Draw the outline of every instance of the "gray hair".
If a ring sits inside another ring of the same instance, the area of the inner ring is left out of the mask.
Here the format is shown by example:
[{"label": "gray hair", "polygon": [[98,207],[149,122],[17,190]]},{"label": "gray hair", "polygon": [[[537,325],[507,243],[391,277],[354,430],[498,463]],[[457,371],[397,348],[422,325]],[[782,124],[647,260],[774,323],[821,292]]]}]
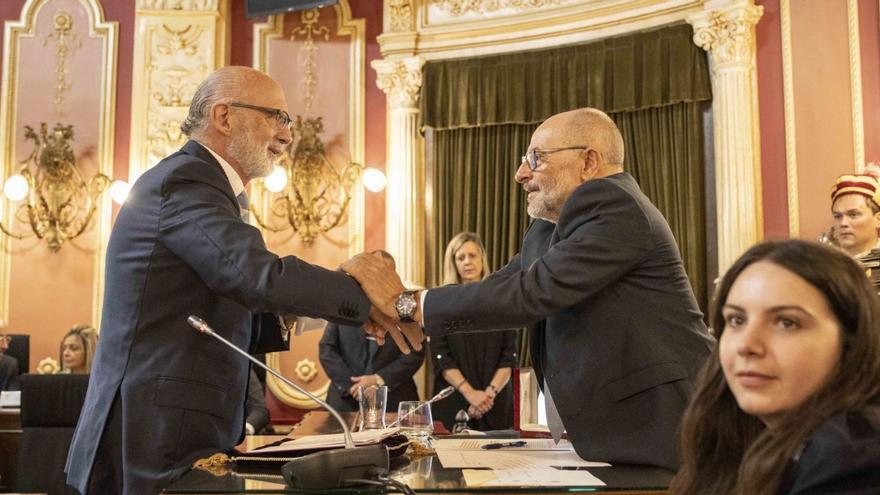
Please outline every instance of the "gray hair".
[{"label": "gray hair", "polygon": [[237,66],[228,66],[217,70],[208,76],[198,87],[192,99],[187,117],[180,126],[182,133],[189,137],[197,137],[209,124],[211,110],[214,105],[237,97],[248,82],[257,77],[266,75],[249,67]]}]

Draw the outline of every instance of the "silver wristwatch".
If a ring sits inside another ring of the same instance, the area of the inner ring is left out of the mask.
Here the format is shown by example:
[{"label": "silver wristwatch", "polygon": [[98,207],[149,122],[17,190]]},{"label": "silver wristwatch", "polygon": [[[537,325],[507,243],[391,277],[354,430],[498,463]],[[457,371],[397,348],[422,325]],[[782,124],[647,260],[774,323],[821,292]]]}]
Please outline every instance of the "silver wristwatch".
[{"label": "silver wristwatch", "polygon": [[399,296],[395,304],[395,308],[398,313],[399,318],[402,323],[410,323],[414,322],[414,318],[417,307],[416,291],[404,291]]}]

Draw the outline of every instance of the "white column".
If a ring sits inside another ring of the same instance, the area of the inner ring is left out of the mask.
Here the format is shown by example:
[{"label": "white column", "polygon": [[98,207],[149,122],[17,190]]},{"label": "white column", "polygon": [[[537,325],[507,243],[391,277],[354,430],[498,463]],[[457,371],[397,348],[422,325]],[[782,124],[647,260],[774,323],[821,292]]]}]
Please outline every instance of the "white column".
[{"label": "white column", "polygon": [[386,93],[388,119],[386,151],[387,155],[386,172],[387,179],[386,194],[386,249],[395,257],[398,271],[405,285],[409,287],[423,287],[425,282],[425,182],[423,160],[423,144],[419,129],[419,112],[418,101],[422,78],[422,66],[425,60],[420,57],[410,57],[397,60],[375,60],[371,65],[378,72],[377,85]]},{"label": "white column", "polygon": [[763,237],[759,127],[755,59],[756,47],[754,27],[763,12],[763,7],[755,6],[751,0],[711,0],[705,4],[705,11],[690,17],[687,21],[694,26],[694,42],[710,53],[713,94],[713,114],[718,246],[718,273],[722,274],[744,251]]}]

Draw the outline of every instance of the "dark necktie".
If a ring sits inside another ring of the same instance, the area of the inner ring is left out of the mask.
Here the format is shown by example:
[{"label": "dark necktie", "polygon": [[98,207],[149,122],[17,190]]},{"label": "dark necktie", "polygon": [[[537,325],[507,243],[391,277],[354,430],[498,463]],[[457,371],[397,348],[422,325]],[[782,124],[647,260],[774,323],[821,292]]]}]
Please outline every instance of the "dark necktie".
[{"label": "dark necktie", "polygon": [[245,191],[243,191],[237,196],[237,200],[240,207],[240,215],[242,220],[246,223],[250,223],[249,207],[249,203],[247,195]]},{"label": "dark necktie", "polygon": [[375,339],[370,338],[367,340],[368,346],[368,352],[367,361],[365,369],[365,374],[374,374],[373,360],[378,349],[378,345]]}]

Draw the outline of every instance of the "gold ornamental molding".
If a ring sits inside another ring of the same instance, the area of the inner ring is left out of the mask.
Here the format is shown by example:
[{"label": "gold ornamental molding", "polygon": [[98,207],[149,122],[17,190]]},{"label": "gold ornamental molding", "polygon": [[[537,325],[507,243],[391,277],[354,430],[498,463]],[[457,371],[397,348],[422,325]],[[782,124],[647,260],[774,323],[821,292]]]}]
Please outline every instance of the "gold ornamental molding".
[{"label": "gold ornamental molding", "polygon": [[799,199],[798,166],[797,154],[794,93],[794,83],[792,57],[791,22],[791,0],[780,0],[780,20],[783,91],[787,188],[788,206],[789,236],[793,238],[799,237]]},{"label": "gold ornamental molding", "polygon": [[558,5],[564,2],[569,2],[572,0],[434,0],[434,3],[442,10],[452,16],[460,16],[469,13],[482,13],[493,12],[503,9],[523,10],[540,8],[549,6]]},{"label": "gold ornamental molding", "polygon": [[853,146],[855,162],[853,171],[860,171],[865,165],[864,113],[863,109],[861,58],[859,24],[858,0],[847,0],[848,38],[849,57],[850,65],[852,120],[853,126]]},{"label": "gold ornamental molding", "polygon": [[56,111],[59,115],[63,114],[64,93],[69,88],[67,62],[69,58],[77,48],[81,47],[82,43],[77,35],[71,31],[73,22],[72,16],[68,12],[60,11],[55,14],[53,21],[55,30],[44,38],[44,46],[53,43],[55,48],[55,96],[53,100]]},{"label": "gold ornamental molding", "polygon": [[730,66],[753,65],[754,36],[753,29],[763,13],[763,7],[752,5],[746,5],[734,12],[715,11],[711,13],[709,23],[698,28],[695,24],[694,42],[703,49],[711,53],[713,65],[712,70],[720,70]]},{"label": "gold ornamental molding", "polygon": [[[0,148],[2,155],[2,177],[8,177],[16,162],[16,130],[27,123],[20,118],[18,100],[24,89],[20,77],[20,64],[28,62],[22,60],[20,54],[22,40],[36,37],[36,21],[43,9],[51,8],[54,0],[27,0],[23,6],[19,20],[6,21],[4,31],[2,88],[0,110]],[[84,11],[88,20],[88,39],[101,39],[100,72],[96,75],[96,82],[100,96],[97,103],[99,117],[95,158],[98,163],[98,171],[112,178],[115,135],[116,86],[118,37],[118,23],[105,20],[103,10],[98,0],[78,0],[78,4]],[[112,209],[109,195],[101,195],[96,216],[96,242],[94,258],[92,298],[92,320],[99,327],[102,310],[106,248],[109,241]],[[11,253],[11,239],[7,236],[0,236],[0,319],[9,320]],[[55,35],[60,29],[77,28],[56,15],[54,21]],[[11,226],[14,207],[6,211],[4,203],[0,203],[0,214]],[[65,36],[74,34],[67,30]]]},{"label": "gold ornamental molding", "polygon": [[[319,407],[312,399],[278,379],[273,375],[267,374],[266,379],[267,386],[274,396],[280,399],[284,403],[300,409],[314,409]],[[328,378],[328,381],[318,387],[312,388],[300,385],[314,395],[322,399],[326,398],[331,383]],[[280,369],[281,364],[279,353],[270,353],[266,355],[267,365],[274,369]],[[297,368],[297,373],[299,370],[299,362]]]},{"label": "gold ornamental molding", "polygon": [[318,369],[315,362],[309,358],[305,358],[296,363],[295,368],[296,375],[302,382],[309,383],[318,375]]},{"label": "gold ornamental molding", "polygon": [[183,11],[189,11],[218,12],[221,6],[221,0],[138,0],[136,8],[141,11],[151,10],[160,11],[174,10]]},{"label": "gold ornamental molding", "polygon": [[417,107],[422,81],[422,67],[425,62],[424,58],[415,57],[402,60],[378,60],[373,62],[372,66],[377,72],[377,86],[386,94],[390,108],[400,108]]},{"label": "gold ornamental molding", "polygon": [[315,37],[317,36],[325,41],[329,41],[329,28],[317,25],[321,14],[319,9],[309,9],[300,12],[301,27],[292,29],[290,40],[295,41],[297,35],[304,36],[303,50],[305,54],[303,62],[303,71],[302,84],[305,94],[305,114],[310,115],[314,94],[314,90],[317,83],[315,71],[316,69],[316,60],[319,49],[315,41]]},{"label": "gold ornamental molding", "polygon": [[384,32],[389,33],[403,33],[415,30],[415,8],[413,4],[415,0],[385,0],[384,18],[383,22],[384,26]]},{"label": "gold ornamental molding", "polygon": [[133,182],[142,173],[166,156],[178,150],[187,141],[179,127],[186,115],[193,94],[203,79],[226,62],[228,0],[139,0],[135,17],[136,33],[133,65],[144,69],[134,71],[132,83],[132,109],[129,181]]}]

